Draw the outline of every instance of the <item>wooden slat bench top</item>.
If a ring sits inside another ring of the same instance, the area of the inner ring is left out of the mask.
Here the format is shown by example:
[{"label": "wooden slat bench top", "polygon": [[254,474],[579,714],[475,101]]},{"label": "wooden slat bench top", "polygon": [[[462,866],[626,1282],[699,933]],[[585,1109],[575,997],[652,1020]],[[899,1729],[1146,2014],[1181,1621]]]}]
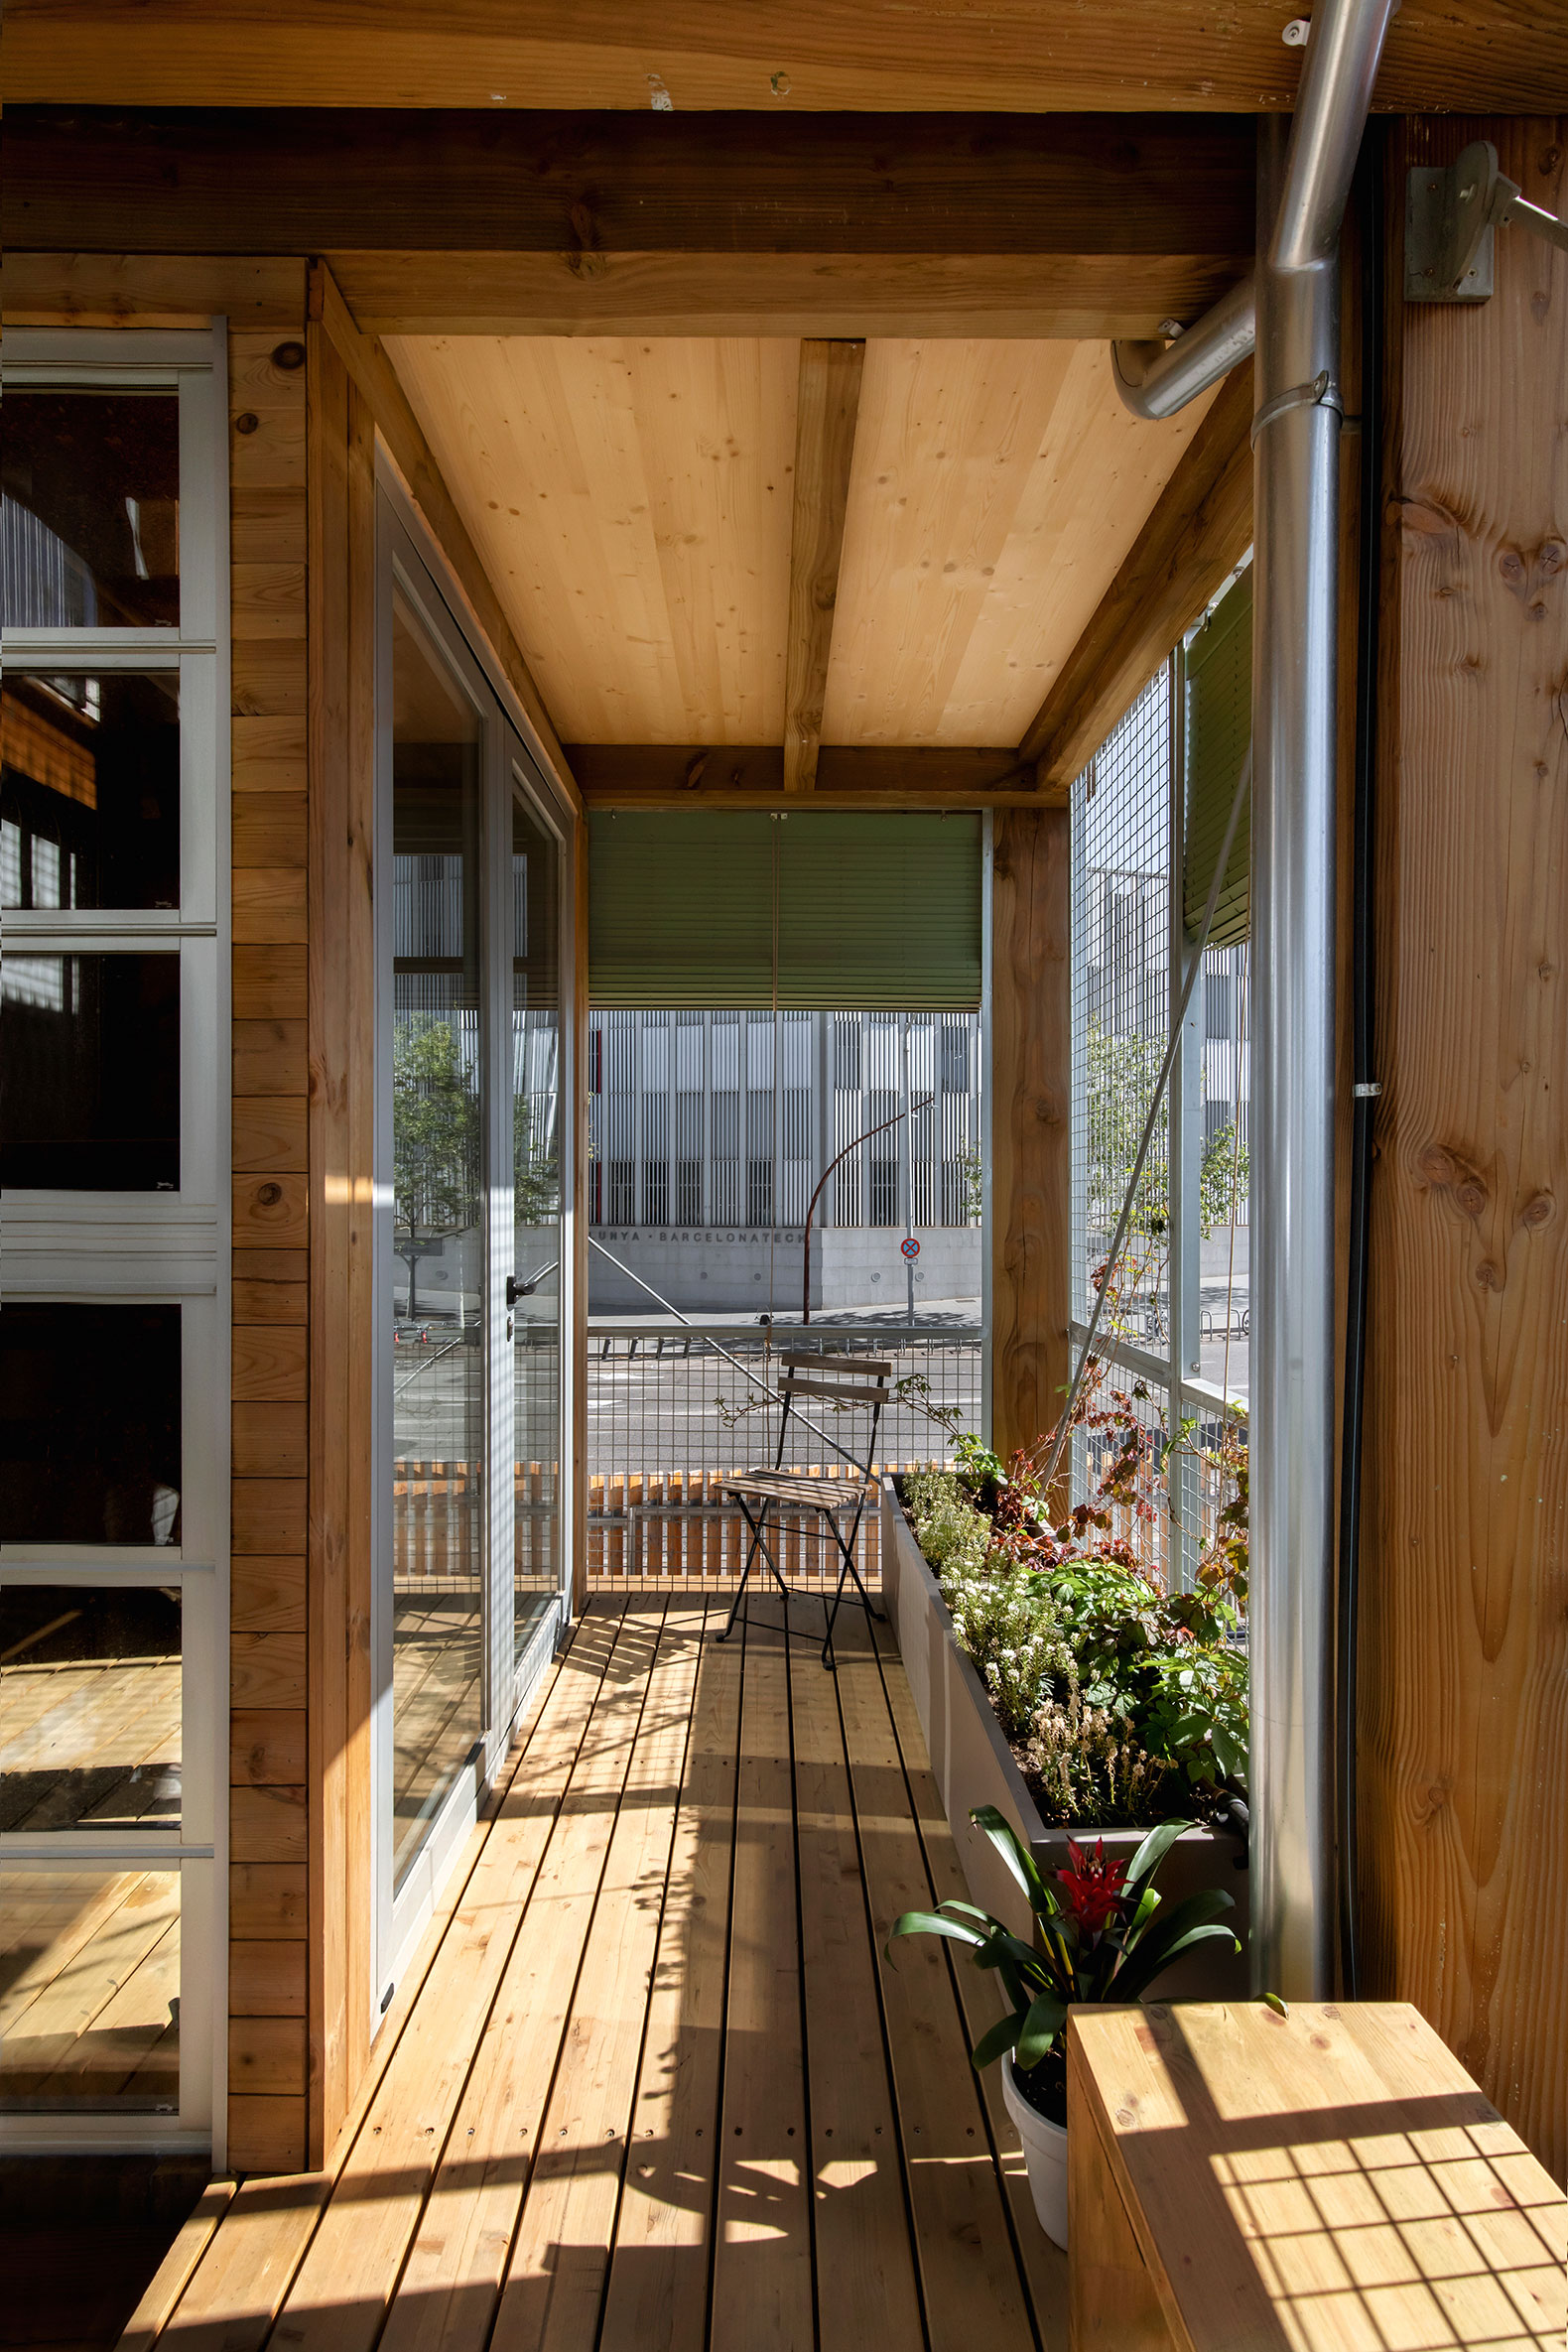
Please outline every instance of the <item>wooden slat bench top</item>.
[{"label": "wooden slat bench top", "polygon": [[1292,2004],[1286,2017],[1261,2004],[1075,2010],[1068,2032],[1072,2352],[1446,2352],[1453,2347],[1562,2352],[1568,2315],[1568,2201],[1417,2011],[1406,2004]]},{"label": "wooden slat bench top", "polygon": [[725,1474],[722,1481],[723,1492],[774,1501],[788,1506],[820,1509],[833,1514],[850,1513],[863,1502],[874,1502],[877,1497],[876,1481],[863,1479],[849,1465],[843,1478],[760,1468]]}]

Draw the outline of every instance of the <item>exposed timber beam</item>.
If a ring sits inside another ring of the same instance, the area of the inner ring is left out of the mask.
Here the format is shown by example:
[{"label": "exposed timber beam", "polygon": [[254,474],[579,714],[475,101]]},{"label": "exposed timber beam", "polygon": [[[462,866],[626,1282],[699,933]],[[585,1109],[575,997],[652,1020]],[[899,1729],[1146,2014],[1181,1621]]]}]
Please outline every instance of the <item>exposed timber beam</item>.
[{"label": "exposed timber beam", "polygon": [[[1300,53],[1281,44],[1282,11],[1261,6],[1218,11],[1209,0],[1098,0],[1094,8],[1064,9],[1060,0],[1014,0],[980,14],[937,0],[914,0],[884,15],[817,0],[709,0],[701,9],[651,11],[645,1],[508,0],[380,0],[375,7],[345,7],[342,0],[9,0],[5,26],[7,104],[249,106],[269,93],[306,91],[322,105],[526,107],[704,110],[738,107],[767,117],[806,110],[1142,108],[1245,113],[1292,106]],[[1392,112],[1462,109],[1540,114],[1568,106],[1568,52],[1552,0],[1406,0],[1388,39],[1377,103]]]},{"label": "exposed timber beam", "polygon": [[1240,262],[1205,249],[1195,254],[1107,256],[791,252],[763,256],[730,252],[414,252],[329,250],[327,256],[353,315],[366,331],[382,334],[754,336],[1133,339],[1153,338],[1164,319],[1194,320],[1235,281]]},{"label": "exposed timber beam", "polygon": [[806,338],[801,344],[797,394],[797,421],[786,653],[784,782],[786,794],[810,792],[815,786],[864,356],[864,341]]},{"label": "exposed timber beam", "polygon": [[317,262],[310,274],[310,312],[324,327],[365,402],[390,455],[453,569],[474,618],[539,740],[543,753],[579,814],[583,803],[548,712],[479,556],[394,369],[378,339],[363,334],[354,324],[328,269]]},{"label": "exposed timber beam", "polygon": [[877,254],[1250,256],[1256,134],[1246,118],[1120,115],[693,116],[299,107],[142,112],[19,107],[7,94],[5,184],[0,214],[6,244],[38,249],[478,252],[570,256],[591,272],[600,256],[642,254]]},{"label": "exposed timber beam", "polygon": [[[1021,765],[1012,747],[820,746],[812,805],[818,808],[968,808],[1050,805],[1033,785],[1033,762]],[[785,755],[781,746],[570,744],[565,752],[587,806],[659,808],[783,806],[786,802]]]},{"label": "exposed timber beam", "polygon": [[1226,379],[1151,514],[1072,652],[1020,745],[1018,757],[1037,762],[1039,786],[1047,797],[1064,793],[1251,543],[1252,477],[1249,432],[1253,410],[1252,369],[1249,361]]}]

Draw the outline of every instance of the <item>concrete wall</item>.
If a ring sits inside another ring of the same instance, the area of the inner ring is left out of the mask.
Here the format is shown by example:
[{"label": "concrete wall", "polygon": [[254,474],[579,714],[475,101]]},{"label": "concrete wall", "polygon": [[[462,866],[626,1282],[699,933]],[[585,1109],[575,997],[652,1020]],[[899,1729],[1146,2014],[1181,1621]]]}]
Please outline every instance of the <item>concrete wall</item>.
[{"label": "concrete wall", "polygon": [[[803,1251],[801,1228],[771,1229],[596,1229],[594,1238],[683,1312],[694,1316],[747,1312],[795,1315],[802,1305]],[[811,1241],[811,1311],[842,1312],[859,1308],[878,1313],[903,1309],[908,1298],[900,1232],[890,1228],[814,1232]],[[979,1312],[981,1235],[977,1229],[935,1229],[918,1232],[915,1303],[972,1297]],[[632,1315],[658,1312],[652,1300],[595,1249],[590,1251],[589,1312]]]}]

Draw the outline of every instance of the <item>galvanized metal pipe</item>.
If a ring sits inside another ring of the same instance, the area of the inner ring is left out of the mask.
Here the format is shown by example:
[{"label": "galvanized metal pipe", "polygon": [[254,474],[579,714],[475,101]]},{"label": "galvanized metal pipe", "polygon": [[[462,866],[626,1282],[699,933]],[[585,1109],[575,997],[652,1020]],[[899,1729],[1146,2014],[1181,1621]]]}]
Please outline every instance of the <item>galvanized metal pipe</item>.
[{"label": "galvanized metal pipe", "polygon": [[1169,342],[1120,340],[1111,344],[1112,373],[1123,405],[1147,421],[1170,417],[1229,372],[1254,350],[1254,286],[1249,272],[1199,320]]},{"label": "galvanized metal pipe", "polygon": [[1254,453],[1252,1162],[1254,1173],[1251,1373],[1251,1895],[1254,1986],[1301,1999],[1333,1991],[1336,1888],[1333,1785],[1335,892],[1340,393],[1339,233],[1393,0],[1317,0],[1294,122],[1259,126]]}]

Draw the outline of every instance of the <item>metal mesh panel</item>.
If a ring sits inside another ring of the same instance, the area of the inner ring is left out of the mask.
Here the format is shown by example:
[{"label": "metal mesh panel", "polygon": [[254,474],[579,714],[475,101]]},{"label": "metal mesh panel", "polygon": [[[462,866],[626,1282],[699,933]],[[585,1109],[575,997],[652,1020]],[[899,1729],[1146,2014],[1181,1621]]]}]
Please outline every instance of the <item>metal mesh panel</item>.
[{"label": "metal mesh panel", "polygon": [[[893,1400],[882,1413],[874,1467],[888,1471],[950,1461],[957,1432],[979,1430],[982,1352],[978,1332],[915,1336],[893,1330],[747,1333],[742,1330],[589,1325],[588,1357],[588,1574],[606,1584],[653,1578],[720,1582],[737,1576],[744,1559],[745,1522],[722,1495],[724,1473],[774,1461],[781,1408],[774,1398],[781,1345],[803,1338],[806,1346],[892,1362]],[[826,1439],[863,1455],[870,1415],[810,1397],[792,1417],[787,1467],[853,1477]],[[791,1583],[837,1579],[839,1557],[814,1514],[785,1514],[779,1561]],[[867,1508],[857,1547],[862,1577],[880,1575],[875,1511]]]}]

